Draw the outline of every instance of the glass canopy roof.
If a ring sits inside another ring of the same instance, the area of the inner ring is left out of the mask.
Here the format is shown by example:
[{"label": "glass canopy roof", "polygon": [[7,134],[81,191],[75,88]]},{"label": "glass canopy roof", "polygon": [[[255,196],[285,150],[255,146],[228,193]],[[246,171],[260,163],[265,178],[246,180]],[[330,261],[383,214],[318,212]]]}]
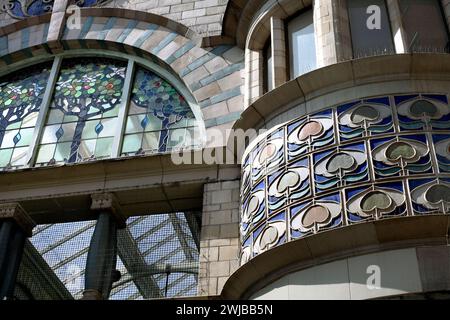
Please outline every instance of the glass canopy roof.
[{"label": "glass canopy roof", "polygon": [[[198,224],[188,222],[195,221],[194,213],[171,213],[128,218],[127,228],[118,232],[118,259],[116,269],[120,271],[121,277],[114,285],[109,299],[122,300],[134,300],[167,297],[192,296],[197,294],[198,250]],[[74,299],[81,299],[84,288],[84,273],[89,246],[95,226],[96,221],[85,221],[81,222],[63,223],[48,225],[41,225],[35,228],[31,242]]]}]

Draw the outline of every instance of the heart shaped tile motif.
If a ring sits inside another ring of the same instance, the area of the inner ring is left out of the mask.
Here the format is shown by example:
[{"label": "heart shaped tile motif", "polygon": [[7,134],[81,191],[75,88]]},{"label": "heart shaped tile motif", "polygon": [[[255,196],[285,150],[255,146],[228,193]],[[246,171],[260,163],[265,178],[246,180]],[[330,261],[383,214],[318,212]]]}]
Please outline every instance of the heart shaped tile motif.
[{"label": "heart shaped tile motif", "polygon": [[249,216],[253,215],[254,213],[258,211],[260,203],[259,198],[256,196],[252,196],[249,202],[247,211]]},{"label": "heart shaped tile motif", "polygon": [[258,159],[260,164],[264,164],[266,160],[270,159],[271,158],[275,155],[276,151],[276,146],[273,144],[270,143],[266,145],[261,151]]},{"label": "heart shaped tile motif", "polygon": [[371,215],[377,210],[381,211],[385,211],[391,207],[393,202],[391,198],[385,193],[380,191],[371,191],[364,196],[361,201],[361,208],[363,212]]},{"label": "heart shaped tile motif", "polygon": [[277,191],[281,193],[285,192],[289,189],[296,186],[299,183],[300,179],[299,175],[295,172],[291,171],[289,171],[282,176],[278,183],[277,187]]},{"label": "heart shaped tile motif", "polygon": [[400,160],[401,159],[406,160],[410,160],[415,158],[417,153],[413,146],[408,143],[401,141],[397,142],[395,142],[390,145],[386,150],[385,152],[386,158],[392,162],[396,162]]},{"label": "heart shaped tile motif", "polygon": [[352,113],[350,117],[350,120],[355,124],[360,124],[366,121],[375,121],[379,119],[380,115],[379,111],[374,108],[374,107],[366,105],[364,105],[355,109]]},{"label": "heart shaped tile motif", "polygon": [[278,232],[277,228],[273,227],[274,226],[269,226],[263,233],[261,237],[260,244],[260,246],[261,250],[265,250],[267,249],[278,240]]},{"label": "heart shaped tile motif", "polygon": [[354,158],[348,154],[344,153],[339,153],[330,158],[326,165],[327,171],[330,173],[336,173],[340,171],[348,171],[351,169],[353,169],[356,163]]},{"label": "heart shaped tile motif", "polygon": [[323,129],[323,126],[320,122],[316,121],[312,121],[307,123],[306,123],[299,132],[298,136],[299,140],[304,141],[312,137],[318,136],[322,133]]},{"label": "heart shaped tile motif", "polygon": [[446,185],[441,184],[437,184],[429,188],[426,192],[425,197],[427,201],[431,203],[436,205],[438,204],[445,203],[450,204],[450,187]]},{"label": "heart shaped tile motif", "polygon": [[323,224],[328,221],[328,220],[331,216],[330,212],[329,211],[326,207],[319,205],[315,205],[308,209],[305,213],[302,220],[302,223],[305,228],[311,228],[316,224]]},{"label": "heart shaped tile motif", "polygon": [[411,115],[416,118],[428,117],[432,118],[436,116],[438,113],[438,108],[430,102],[425,100],[418,100],[412,104],[409,111],[410,111]]}]

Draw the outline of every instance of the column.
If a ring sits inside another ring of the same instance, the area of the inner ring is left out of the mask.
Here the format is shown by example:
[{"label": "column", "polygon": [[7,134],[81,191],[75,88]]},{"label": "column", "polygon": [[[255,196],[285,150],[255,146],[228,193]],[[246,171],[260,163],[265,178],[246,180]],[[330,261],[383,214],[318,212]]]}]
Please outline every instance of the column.
[{"label": "column", "polygon": [[228,279],[237,269],[239,265],[239,227],[240,185],[238,180],[206,184],[204,187],[204,198],[201,236],[200,240],[199,283],[199,295],[204,296],[212,296],[220,294],[225,283]]},{"label": "column", "polygon": [[396,52],[398,54],[406,53],[409,49],[406,40],[406,34],[402,22],[402,16],[398,1],[399,0],[387,0],[387,4],[389,15],[394,41]]},{"label": "column", "polygon": [[333,2],[336,0],[314,0],[314,22],[316,41],[317,64],[317,68],[323,67],[337,63],[336,42],[335,27],[333,21]]},{"label": "column", "polygon": [[276,88],[283,84],[287,81],[287,75],[286,52],[285,31],[284,24],[283,20],[277,17],[272,16],[270,20],[271,30],[271,42],[272,67],[272,79],[273,87]]},{"label": "column", "polygon": [[119,280],[120,275],[116,269],[117,255],[117,230],[122,229],[126,227],[126,218],[121,215],[119,206],[113,194],[109,193],[105,194],[95,194],[91,196],[92,200],[91,210],[98,212],[98,219],[91,241],[86,264],[85,279],[85,289],[82,300],[105,300],[109,298],[113,283]]},{"label": "column", "polygon": [[353,57],[353,53],[351,36],[349,18],[346,0],[337,0],[332,2],[332,12],[334,31],[336,50],[336,58],[337,62],[341,62],[351,60]]},{"label": "column", "polygon": [[262,50],[253,50],[246,47],[245,54],[246,75],[245,78],[245,107],[247,107],[263,95],[263,62],[264,62]]},{"label": "column", "polygon": [[0,207],[0,300],[9,299],[13,297],[16,280],[24,248],[26,238],[32,236],[32,230],[36,225],[33,220],[32,220],[18,203],[11,203],[9,204],[1,204]]}]

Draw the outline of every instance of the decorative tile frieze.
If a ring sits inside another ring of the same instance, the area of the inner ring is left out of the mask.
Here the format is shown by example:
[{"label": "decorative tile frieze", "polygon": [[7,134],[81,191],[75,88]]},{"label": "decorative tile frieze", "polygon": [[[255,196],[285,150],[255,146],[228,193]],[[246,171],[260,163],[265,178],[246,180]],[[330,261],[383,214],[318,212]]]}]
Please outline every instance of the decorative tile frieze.
[{"label": "decorative tile frieze", "polygon": [[328,230],[353,224],[395,217],[450,213],[450,107],[447,95],[441,94],[394,95],[362,99],[340,105],[290,121],[256,139],[246,151],[243,160],[241,194],[241,264],[263,252],[287,242]]}]

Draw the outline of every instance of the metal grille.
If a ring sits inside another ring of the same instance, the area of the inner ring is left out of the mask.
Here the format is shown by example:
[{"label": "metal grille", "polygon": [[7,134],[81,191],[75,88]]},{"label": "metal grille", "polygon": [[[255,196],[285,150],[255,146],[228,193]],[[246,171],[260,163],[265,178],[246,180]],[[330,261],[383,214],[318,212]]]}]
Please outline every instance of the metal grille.
[{"label": "metal grille", "polygon": [[[199,234],[199,215],[195,213],[171,213],[128,218],[126,229],[118,231],[118,256],[116,268],[121,274],[120,279],[113,284],[110,299],[117,300],[133,300],[196,295],[199,252],[198,238]],[[17,299],[78,299],[82,297],[86,262],[91,238],[95,228],[96,221],[78,222],[36,226],[33,236],[27,244],[19,273],[15,294]]]}]

